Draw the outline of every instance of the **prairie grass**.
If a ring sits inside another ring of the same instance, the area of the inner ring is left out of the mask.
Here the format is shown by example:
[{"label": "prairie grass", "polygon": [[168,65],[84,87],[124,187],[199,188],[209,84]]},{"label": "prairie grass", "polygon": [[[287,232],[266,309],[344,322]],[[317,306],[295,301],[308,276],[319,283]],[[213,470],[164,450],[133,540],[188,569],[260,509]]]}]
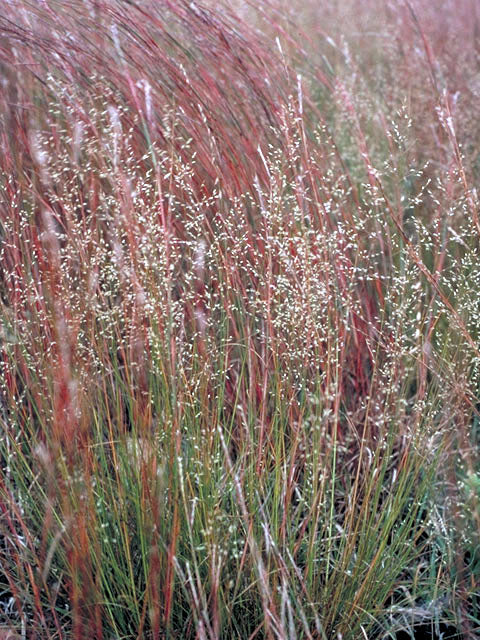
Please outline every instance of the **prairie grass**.
[{"label": "prairie grass", "polygon": [[0,385],[0,637],[61,640],[104,639],[380,640],[430,627],[432,637],[477,638],[480,631],[479,297],[478,134],[476,111],[479,73],[476,2],[412,2],[349,1],[233,3],[155,0],[4,0],[0,16],[0,139]]}]

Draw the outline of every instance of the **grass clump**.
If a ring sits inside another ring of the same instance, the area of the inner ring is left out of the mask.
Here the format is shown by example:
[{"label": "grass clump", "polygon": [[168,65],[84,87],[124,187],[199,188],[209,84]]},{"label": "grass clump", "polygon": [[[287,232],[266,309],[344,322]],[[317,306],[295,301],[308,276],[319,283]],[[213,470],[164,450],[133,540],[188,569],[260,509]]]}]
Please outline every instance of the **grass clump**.
[{"label": "grass clump", "polygon": [[[0,622],[5,633],[19,638],[147,638],[386,639],[428,628],[439,637],[447,629],[468,640],[478,633],[478,266],[478,204],[469,117],[470,102],[442,44],[447,17],[470,33],[463,14],[447,2],[432,23],[427,2],[384,7],[374,0],[362,4],[304,3],[295,19],[274,2],[255,7],[179,2],[16,0],[6,3],[0,21],[3,93],[0,99],[1,168],[0,249],[1,341]],[[463,54],[472,74],[478,59]],[[389,45],[379,51],[374,38],[385,38]]]}]

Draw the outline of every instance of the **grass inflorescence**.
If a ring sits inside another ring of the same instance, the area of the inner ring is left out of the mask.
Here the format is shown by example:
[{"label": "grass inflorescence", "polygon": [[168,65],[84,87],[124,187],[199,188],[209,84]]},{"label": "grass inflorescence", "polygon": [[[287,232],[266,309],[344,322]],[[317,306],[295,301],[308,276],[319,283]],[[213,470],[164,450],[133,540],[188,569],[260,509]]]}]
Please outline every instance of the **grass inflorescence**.
[{"label": "grass inflorescence", "polygon": [[261,4],[157,0],[5,0],[0,17],[0,132],[2,147],[0,158],[0,637],[61,640],[180,639],[352,640],[415,637],[415,629],[434,637],[476,638],[480,629],[479,286],[478,139],[475,116],[479,69],[475,2],[427,2],[333,1]]}]

